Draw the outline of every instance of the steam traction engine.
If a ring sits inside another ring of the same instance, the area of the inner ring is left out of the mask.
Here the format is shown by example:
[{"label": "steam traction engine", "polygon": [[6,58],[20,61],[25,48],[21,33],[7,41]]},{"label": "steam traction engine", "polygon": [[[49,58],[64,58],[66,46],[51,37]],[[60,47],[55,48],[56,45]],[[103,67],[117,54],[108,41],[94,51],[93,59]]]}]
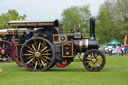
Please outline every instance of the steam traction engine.
[{"label": "steam traction engine", "polygon": [[[0,62],[9,62],[12,58],[13,54],[12,54],[12,44],[9,42],[10,41],[10,36],[12,36],[8,33],[8,30],[4,29],[4,30],[0,30]],[[9,35],[10,35],[10,36]]]},{"label": "steam traction engine", "polygon": [[[37,30],[31,34],[33,34],[33,35],[30,39],[26,40],[25,41],[21,47],[20,54],[20,58],[23,64],[28,70],[35,71],[45,71],[49,69],[55,65],[57,63],[61,64],[62,63],[66,61],[69,65],[70,62],[73,62],[74,56],[78,54],[76,53],[84,53],[83,59],[83,63],[86,69],[90,71],[99,71],[104,67],[105,63],[105,58],[104,54],[100,51],[98,49],[98,42],[95,37],[95,20],[94,18],[90,18],[90,38],[83,38],[81,32],[77,30],[76,32],[67,33],[63,33],[61,28],[58,33],[56,29],[54,28],[59,26],[58,20],[54,21],[43,22],[39,21],[35,22],[19,21],[11,21],[9,22],[9,26],[11,26],[19,28],[37,28]],[[39,28],[41,29],[38,29]]]},{"label": "steam traction engine", "polygon": [[17,34],[19,36],[23,35],[26,31],[23,29],[17,29],[19,30],[15,29],[3,29],[1,30],[0,31],[0,62],[7,62],[13,59],[14,61],[15,59],[15,55],[16,57],[15,52],[15,48],[14,44],[15,42],[12,42],[12,40],[15,36],[15,41],[18,40],[16,38]]}]

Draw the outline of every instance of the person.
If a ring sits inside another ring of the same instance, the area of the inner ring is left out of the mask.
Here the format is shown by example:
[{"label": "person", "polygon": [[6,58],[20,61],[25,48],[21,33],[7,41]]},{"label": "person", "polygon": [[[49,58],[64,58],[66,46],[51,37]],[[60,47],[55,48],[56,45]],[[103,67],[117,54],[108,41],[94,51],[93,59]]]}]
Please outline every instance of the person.
[{"label": "person", "polygon": [[120,46],[117,46],[117,55],[120,56]]},{"label": "person", "polygon": [[124,46],[122,44],[121,49],[121,54],[123,57],[124,53]]},{"label": "person", "polygon": [[106,47],[104,47],[104,50],[105,54],[108,54],[108,48]]},{"label": "person", "polygon": [[11,43],[14,44],[15,40],[15,36],[13,36],[11,40]]},{"label": "person", "polygon": [[109,46],[108,48],[109,56],[112,56],[112,50],[113,52],[112,46]]},{"label": "person", "polygon": [[128,54],[128,46],[125,46],[125,52],[127,56]]}]

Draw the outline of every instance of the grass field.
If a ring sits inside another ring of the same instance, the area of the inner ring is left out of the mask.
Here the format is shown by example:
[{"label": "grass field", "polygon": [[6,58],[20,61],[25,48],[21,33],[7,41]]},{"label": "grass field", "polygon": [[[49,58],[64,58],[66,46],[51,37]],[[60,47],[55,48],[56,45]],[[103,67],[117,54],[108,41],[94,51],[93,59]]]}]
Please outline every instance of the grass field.
[{"label": "grass field", "polygon": [[22,67],[18,67],[14,62],[6,63],[0,63],[0,68],[3,69],[3,72],[0,73],[0,85],[128,85],[128,56],[106,56],[106,64],[104,68],[104,69],[99,72],[88,72],[84,67],[82,62],[74,62],[72,63],[68,66],[64,68],[53,67],[53,68],[46,72],[31,72],[26,69],[27,68]]}]

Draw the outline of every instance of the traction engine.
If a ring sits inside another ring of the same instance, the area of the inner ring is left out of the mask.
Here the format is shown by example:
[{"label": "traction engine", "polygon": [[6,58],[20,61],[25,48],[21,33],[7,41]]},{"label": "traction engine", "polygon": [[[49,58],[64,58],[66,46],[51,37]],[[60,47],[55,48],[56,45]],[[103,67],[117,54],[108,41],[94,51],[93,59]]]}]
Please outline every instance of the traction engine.
[{"label": "traction engine", "polygon": [[16,47],[14,45],[15,41],[19,38],[15,39],[17,38],[14,39],[14,38],[16,35],[14,34],[17,34],[19,36],[23,35],[23,33],[27,32],[23,29],[17,29],[19,30],[15,29],[3,29],[1,30],[0,31],[0,62],[8,62],[12,60],[14,60],[15,62],[16,58],[15,60],[16,56],[15,58],[16,54],[15,56]]},{"label": "traction engine", "polygon": [[[24,40],[26,41],[22,43],[20,50],[20,58],[22,63],[28,70],[33,71],[44,71],[48,70],[54,66],[56,64],[57,66],[62,65],[62,67],[63,67],[73,62],[75,56],[79,53],[84,53],[83,60],[83,64],[87,70],[92,71],[99,71],[104,67],[105,63],[105,56],[102,52],[98,50],[98,41],[96,40],[95,33],[95,18],[90,18],[90,38],[83,38],[82,33],[78,30],[74,32],[63,33],[62,29],[59,29],[59,33],[56,29],[58,26],[59,28],[59,23],[57,20],[53,21],[35,21],[37,22],[29,21],[10,21],[9,24],[8,22],[9,26],[20,28],[27,28],[32,29],[37,28],[37,30],[33,32],[33,34],[31,38],[27,39]],[[65,64],[63,66],[63,63],[67,63]]]}]

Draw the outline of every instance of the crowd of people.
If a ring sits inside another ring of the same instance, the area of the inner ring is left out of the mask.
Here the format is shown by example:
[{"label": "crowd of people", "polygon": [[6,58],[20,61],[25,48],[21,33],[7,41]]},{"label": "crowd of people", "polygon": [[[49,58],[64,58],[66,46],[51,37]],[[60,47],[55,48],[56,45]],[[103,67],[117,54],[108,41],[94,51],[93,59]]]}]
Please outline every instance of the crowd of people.
[{"label": "crowd of people", "polygon": [[126,46],[125,48],[123,45],[119,46],[118,45],[116,46],[110,46],[104,47],[103,52],[104,50],[105,54],[109,54],[107,55],[112,56],[113,54],[117,54],[118,56],[122,55],[123,57],[124,54],[128,55],[128,47]]}]

